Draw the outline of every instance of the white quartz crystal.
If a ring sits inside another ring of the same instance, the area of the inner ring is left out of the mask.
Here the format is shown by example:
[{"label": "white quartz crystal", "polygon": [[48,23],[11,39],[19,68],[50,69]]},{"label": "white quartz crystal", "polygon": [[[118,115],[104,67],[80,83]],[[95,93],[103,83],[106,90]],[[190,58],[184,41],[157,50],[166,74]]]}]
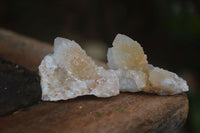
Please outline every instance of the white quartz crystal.
[{"label": "white quartz crystal", "polygon": [[138,89],[146,87],[146,85],[147,77],[145,73],[141,71],[129,70],[117,69],[119,70],[115,70],[116,73],[119,79],[120,87],[120,91],[125,92],[127,91],[132,92],[136,92],[141,91]]},{"label": "white quartz crystal", "polygon": [[75,42],[70,40],[59,37],[55,39],[54,46],[54,53],[50,55],[45,56],[41,63],[39,67],[39,71],[41,78],[42,96],[42,100],[47,101],[52,101],[65,100],[79,96],[86,95],[94,95],[98,97],[107,97],[114,96],[119,94],[119,90],[123,92],[134,92],[143,91],[149,93],[155,93],[161,95],[171,95],[181,93],[189,90],[186,81],[176,75],[176,74],[149,64],[148,65],[147,57],[144,53],[143,49],[139,43],[124,35],[118,34],[115,38],[113,42],[113,47],[108,49],[108,66],[113,70],[106,70],[102,67],[97,66],[91,58],[87,56],[86,52]]},{"label": "white quartz crystal", "polygon": [[162,95],[171,94],[177,94],[183,92],[190,90],[189,89],[187,85],[186,81],[179,77],[174,73],[168,71],[157,67],[155,67],[155,68],[149,71],[149,79],[150,83],[152,86],[152,88],[155,88],[155,93],[158,93]]},{"label": "white quartz crystal", "polygon": [[59,37],[55,39],[54,46],[54,53],[51,55],[47,55],[42,61],[39,67],[39,71],[41,78],[42,96],[42,100],[47,101],[53,101],[64,100],[77,97],[77,96],[88,95],[94,95],[98,97],[108,97],[113,96],[119,94],[119,82],[118,78],[116,74],[113,70],[105,70],[104,68],[96,66],[91,58],[86,55],[85,51],[81,49],[81,48],[76,42],[66,39]]},{"label": "white quartz crystal", "polygon": [[176,74],[160,68],[154,67],[152,65],[148,64],[147,57],[144,53],[143,48],[140,46],[141,45],[127,36],[126,35],[118,34],[115,38],[113,42],[113,47],[108,49],[107,57],[108,59],[108,64],[109,68],[113,69],[117,75],[119,79],[120,87],[120,91],[125,91],[132,92],[143,91],[149,93],[156,93],[160,95],[171,95],[176,94],[187,91],[189,90],[186,81],[176,75]]}]

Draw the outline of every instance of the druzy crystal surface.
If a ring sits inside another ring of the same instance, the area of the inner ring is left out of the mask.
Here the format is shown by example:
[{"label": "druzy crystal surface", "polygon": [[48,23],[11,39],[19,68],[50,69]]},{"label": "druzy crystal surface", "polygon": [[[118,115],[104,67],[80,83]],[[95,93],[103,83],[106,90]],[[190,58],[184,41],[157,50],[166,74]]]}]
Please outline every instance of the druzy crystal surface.
[{"label": "druzy crystal surface", "polygon": [[176,74],[163,69],[162,68],[154,67],[154,68],[149,70],[149,78],[148,78],[151,85],[152,86],[148,88],[155,88],[151,90],[147,88],[146,88],[143,90],[148,92],[148,91],[162,95],[166,95],[171,94],[171,95],[176,94],[183,92],[188,91],[188,86],[185,80],[184,80]]},{"label": "druzy crystal surface", "polygon": [[148,64],[147,57],[144,53],[143,49],[139,43],[133,40],[127,36],[126,35],[118,34],[115,38],[113,42],[113,47],[108,49],[108,53],[107,55],[109,68],[114,70],[117,75],[119,79],[120,87],[120,91],[125,91],[132,92],[143,91],[149,93],[155,93],[161,95],[170,95],[177,94],[183,92],[188,91],[188,86],[185,80],[184,80],[180,77],[179,77],[174,73],[168,71],[157,67],[155,67],[152,65]]},{"label": "druzy crystal surface", "polygon": [[94,95],[98,97],[108,97],[113,96],[119,94],[119,82],[118,78],[116,74],[113,70],[106,70],[102,67],[97,66],[91,58],[87,56],[86,52],[75,42],[70,40],[58,37],[54,42],[54,53],[50,55],[45,56],[41,63],[39,67],[39,71],[41,78],[42,96],[42,100],[47,101],[52,101],[65,100],[79,96],[86,95]]}]

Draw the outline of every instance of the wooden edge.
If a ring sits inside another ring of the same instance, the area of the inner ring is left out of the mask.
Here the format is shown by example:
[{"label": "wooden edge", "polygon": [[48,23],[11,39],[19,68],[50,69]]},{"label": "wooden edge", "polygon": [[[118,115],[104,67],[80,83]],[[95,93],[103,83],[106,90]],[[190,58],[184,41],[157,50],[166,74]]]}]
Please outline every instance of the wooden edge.
[{"label": "wooden edge", "polygon": [[[53,46],[50,44],[36,40],[32,38],[24,36],[14,32],[0,28],[0,56],[1,56],[5,59],[9,60],[22,66],[32,71],[38,72],[38,67],[44,57],[45,56],[49,54],[53,53]],[[107,68],[107,65],[104,63],[95,60],[95,64],[105,67],[103,68]]]}]

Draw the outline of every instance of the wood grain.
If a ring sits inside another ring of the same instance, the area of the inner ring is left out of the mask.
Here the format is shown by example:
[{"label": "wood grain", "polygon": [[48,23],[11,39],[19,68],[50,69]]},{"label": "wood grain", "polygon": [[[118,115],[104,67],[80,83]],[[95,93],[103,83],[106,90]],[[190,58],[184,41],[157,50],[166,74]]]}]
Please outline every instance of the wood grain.
[{"label": "wood grain", "polygon": [[19,64],[24,67],[32,71],[38,71],[38,67],[40,63],[44,56],[53,52],[53,47],[49,44],[27,37],[21,35],[14,32],[10,31],[0,28],[0,56],[15,63]]},{"label": "wood grain", "polygon": [[[131,132],[142,133],[146,132],[151,133],[157,132],[168,133],[176,133],[180,130],[184,123],[187,117],[188,103],[187,96],[183,94],[171,96],[161,96],[151,95],[143,93],[123,93],[115,97],[107,98],[97,98],[93,96],[85,96],[73,99],[67,101],[53,102],[43,102],[37,105],[32,106],[24,111],[20,111],[16,114],[2,118],[0,118],[0,131],[2,132],[11,133],[16,132],[25,133],[27,132],[32,133],[37,131],[39,133],[46,133],[44,132],[53,133],[57,132],[60,133],[64,133],[68,132],[73,133],[94,133],[92,132],[101,133],[124,133]],[[124,110],[119,111],[122,107]],[[101,116],[97,114],[99,112]]]}]

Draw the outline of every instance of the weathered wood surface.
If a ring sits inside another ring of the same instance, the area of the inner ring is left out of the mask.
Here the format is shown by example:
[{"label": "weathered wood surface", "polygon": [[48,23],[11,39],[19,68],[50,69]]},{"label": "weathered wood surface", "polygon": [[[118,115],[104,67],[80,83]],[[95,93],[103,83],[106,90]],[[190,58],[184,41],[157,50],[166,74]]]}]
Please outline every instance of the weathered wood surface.
[{"label": "weathered wood surface", "polygon": [[177,133],[181,128],[186,118],[187,114],[188,106],[188,102],[187,98],[185,94],[172,96],[162,96],[150,95],[142,93],[123,93],[117,96],[109,98],[97,98],[93,96],[85,96],[73,99],[67,101],[53,102],[43,102],[37,105],[30,107],[24,111],[18,111],[18,112],[6,117],[0,118],[0,133],[11,133],[15,132],[26,133],[28,132],[31,133],[35,132],[40,133],[55,133],[53,132],[64,133],[68,132],[77,133],[121,133],[125,133],[129,132],[142,133],[146,132],[153,133]]},{"label": "weathered wood surface", "polygon": [[7,61],[0,58],[0,116],[3,115],[8,114],[20,108],[31,105],[35,103],[40,100],[41,96],[41,90],[39,82],[39,77],[36,73],[32,72],[31,72],[20,66]]},{"label": "weathered wood surface", "polygon": [[36,71],[39,69],[37,68],[44,56],[48,54],[53,52],[53,47],[46,43],[38,41],[34,39],[20,35],[11,31],[5,30],[0,28],[0,56],[1,56],[11,61],[19,64],[30,70],[35,71]]},{"label": "weathered wood surface", "polygon": [[[187,118],[188,110],[188,100],[186,94],[183,94],[171,96],[163,96],[151,95],[144,93],[121,93],[120,95],[109,98],[97,98],[93,96],[85,96],[65,101],[55,102],[43,102],[21,110],[8,116],[0,117],[0,132],[35,132],[42,133],[46,132],[50,133],[57,132],[61,133],[68,132],[92,132],[101,133],[108,132],[106,133],[114,132],[118,133],[129,132],[135,132],[139,133],[148,132],[160,132],[164,133],[173,132],[178,132],[181,128]],[[41,60],[48,52],[52,52],[52,46],[34,40],[33,43],[29,43],[32,39],[24,37],[20,35],[0,29],[0,55],[1,55],[5,58],[20,64],[31,70],[37,71],[37,68]],[[18,55],[19,51],[24,51],[24,55]],[[18,36],[22,37],[20,41],[13,39],[14,38],[18,38]],[[1,49],[2,45],[6,49],[5,51]],[[34,46],[36,52],[31,52]],[[29,60],[23,60],[29,56]],[[48,49],[43,50],[43,46]],[[26,47],[22,47],[21,43]],[[31,62],[32,59],[36,61]]]}]

